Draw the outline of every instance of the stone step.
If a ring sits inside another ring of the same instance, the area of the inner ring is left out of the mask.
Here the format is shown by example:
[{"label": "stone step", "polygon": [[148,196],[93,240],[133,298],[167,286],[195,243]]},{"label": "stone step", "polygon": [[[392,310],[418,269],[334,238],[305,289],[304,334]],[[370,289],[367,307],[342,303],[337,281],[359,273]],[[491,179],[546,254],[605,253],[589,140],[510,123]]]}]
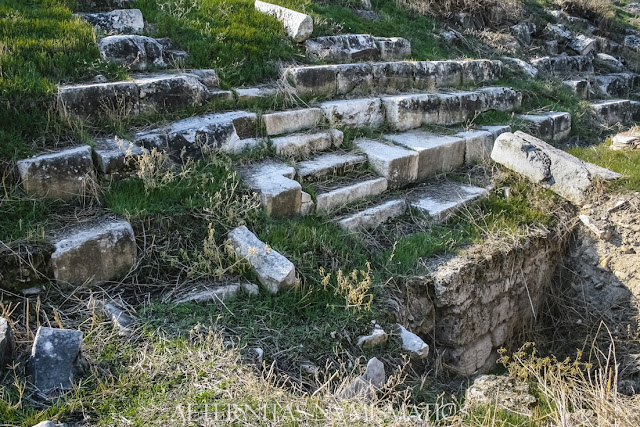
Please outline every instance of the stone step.
[{"label": "stone step", "polygon": [[353,202],[361,200],[378,195],[386,191],[388,187],[388,183],[386,178],[380,177],[375,178],[361,179],[355,181],[351,181],[338,187],[325,191],[317,193],[315,205],[316,212],[328,212],[337,210]]},{"label": "stone step", "polygon": [[382,126],[384,122],[385,116],[380,98],[366,98],[362,99],[352,99],[323,102],[320,106],[325,118],[331,127],[354,128],[359,128],[363,127],[374,128],[378,128]]},{"label": "stone step", "polygon": [[597,121],[606,126],[613,126],[617,124],[627,124],[632,120],[633,112],[632,107],[636,107],[629,100],[623,99],[614,99],[612,100],[604,100],[592,102],[590,107]]},{"label": "stone step", "polygon": [[96,83],[61,85],[58,89],[57,108],[62,115],[75,116],[91,119],[101,117],[134,115],[159,111],[163,112],[174,111],[183,108],[201,106],[212,100],[224,99],[233,100],[233,93],[229,91],[223,91],[218,89],[218,77],[214,70],[192,70],[188,72],[136,74],[131,76],[131,81],[121,81],[106,83]]},{"label": "stone step", "polygon": [[402,38],[397,38],[376,37],[366,34],[341,34],[341,35],[317,37],[306,40],[305,45],[307,55],[311,60],[335,63],[345,63],[363,61],[397,61],[405,59],[411,55],[411,46],[409,40]]},{"label": "stone step", "polygon": [[601,75],[595,77],[597,87],[603,95],[615,97],[625,96],[626,95],[640,85],[640,74],[632,73],[612,73],[614,74]]},{"label": "stone step", "polygon": [[117,279],[125,275],[134,264],[137,256],[137,247],[133,230],[130,224],[124,220],[105,218],[83,224],[76,225],[70,227],[51,239],[51,243],[56,247],[51,257],[50,265],[55,279],[59,281],[75,285],[81,285],[88,282],[97,283]]},{"label": "stone step", "polygon": [[258,143],[256,139],[257,115],[251,112],[241,111],[222,113],[192,117],[154,128],[136,133],[133,138],[134,143],[149,150],[154,148],[167,151],[173,158],[180,159],[185,156],[194,159],[202,158],[203,153],[219,150],[229,153],[237,153],[254,146]]},{"label": "stone step", "polygon": [[330,130],[305,134],[294,134],[270,139],[277,154],[282,156],[295,157],[302,157],[318,151],[323,151],[333,147],[336,148],[341,146],[344,136],[341,131],[334,129]]},{"label": "stone step", "polygon": [[23,189],[27,194],[45,198],[67,200],[85,194],[87,185],[93,180],[95,176],[90,146],[80,146],[17,161],[17,167]]},{"label": "stone step", "polygon": [[290,216],[299,214],[302,208],[303,196],[302,188],[299,182],[293,179],[296,173],[293,167],[279,161],[268,160],[258,163],[238,168],[238,172],[245,185],[251,190],[258,193],[263,207],[268,215],[277,216]]},{"label": "stone step", "polygon": [[428,215],[435,220],[440,221],[444,220],[468,204],[478,199],[487,195],[488,191],[482,188],[467,184],[446,180],[441,180],[430,184],[413,189],[408,196],[408,202],[411,207],[419,210]]},{"label": "stone step", "polygon": [[144,29],[144,22],[142,12],[138,9],[118,9],[106,12],[90,13],[82,13],[78,15],[90,24],[98,31],[107,35],[124,34],[141,34]]},{"label": "stone step", "polygon": [[189,57],[186,52],[177,50],[172,48],[172,43],[167,39],[156,39],[149,37],[137,35],[112,35],[100,39],[98,43],[98,48],[101,56],[105,61],[112,62],[119,64],[130,70],[137,71],[143,71],[155,68],[166,68],[168,64],[174,64],[185,60]]},{"label": "stone step", "polygon": [[104,175],[109,175],[118,176],[137,169],[137,161],[147,150],[129,141],[115,137],[96,139],[93,149],[94,162],[97,170]]},{"label": "stone step", "polygon": [[273,84],[267,84],[253,87],[242,87],[234,89],[235,94],[236,98],[239,102],[253,102],[268,98],[274,97],[278,95],[279,91],[277,86]]},{"label": "stone step", "polygon": [[390,187],[400,187],[415,182],[418,176],[419,154],[415,151],[378,141],[364,138],[360,138],[353,142],[366,156],[370,166],[376,173],[387,179]]},{"label": "stone step", "polygon": [[589,80],[585,79],[577,79],[573,80],[566,80],[562,82],[571,89],[579,98],[584,99],[589,99],[591,96],[591,84]]},{"label": "stone step", "polygon": [[304,109],[300,109],[281,111],[265,114],[261,117],[265,131],[268,136],[272,136],[286,134],[315,128],[323,122],[324,118],[323,110],[319,108],[308,108]]},{"label": "stone step", "polygon": [[502,75],[502,65],[501,61],[483,60],[467,60],[463,61],[426,61],[410,62],[406,61],[390,62],[359,63],[332,65],[299,66],[287,68],[283,72],[282,77],[295,91],[300,96],[326,96],[330,97],[349,94],[384,93],[413,89],[430,89],[494,81]]},{"label": "stone step", "polygon": [[403,198],[387,201],[382,203],[339,219],[338,222],[339,226],[350,231],[366,230],[375,228],[389,220],[397,217],[405,213],[406,209],[406,202]]},{"label": "stone step", "polygon": [[533,59],[530,62],[539,72],[554,75],[578,75],[584,73],[593,73],[594,70],[592,57],[587,55],[563,56],[549,56]]},{"label": "stone step", "polygon": [[367,162],[367,157],[361,154],[350,153],[346,152],[337,152],[324,154],[309,160],[299,162],[296,166],[296,179],[301,183],[315,180],[332,175],[342,175],[363,165]]},{"label": "stone step", "polygon": [[530,132],[542,139],[546,140],[559,141],[567,137],[571,130],[571,116],[569,113],[561,112],[543,112],[523,115],[519,115],[518,118],[528,123],[528,127],[531,127]]},{"label": "stone step", "polygon": [[522,94],[509,88],[501,87],[487,87],[473,91],[462,91],[443,93],[425,93],[398,95],[382,97],[382,107],[385,113],[386,120],[392,129],[398,131],[403,131],[420,127],[424,124],[432,124],[447,125],[461,123],[474,118],[477,114],[491,110],[509,111],[520,106],[522,101]]},{"label": "stone step", "polygon": [[[456,136],[451,136],[439,135],[422,130],[415,130],[398,134],[385,134],[384,138],[394,142],[396,144],[409,149],[418,153],[417,181],[423,181],[428,177],[434,175],[439,172],[446,172],[459,168],[464,164],[465,158],[465,150],[466,142],[464,138]],[[491,135],[488,131],[486,135]]]},{"label": "stone step", "polygon": [[500,133],[510,132],[511,130],[510,126],[494,126],[459,132],[453,136],[464,139],[465,143],[464,162],[468,165],[489,160],[491,151],[495,140]]}]

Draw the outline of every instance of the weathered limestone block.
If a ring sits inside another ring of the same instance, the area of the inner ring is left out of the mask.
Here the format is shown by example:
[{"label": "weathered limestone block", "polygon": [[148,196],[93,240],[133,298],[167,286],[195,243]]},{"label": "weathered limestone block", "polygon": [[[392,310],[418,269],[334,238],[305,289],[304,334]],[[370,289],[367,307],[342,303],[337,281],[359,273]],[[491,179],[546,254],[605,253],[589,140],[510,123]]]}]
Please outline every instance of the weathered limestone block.
[{"label": "weathered limestone block", "polygon": [[463,72],[463,67],[462,65],[464,61],[434,61],[436,77],[436,86],[441,87],[460,86],[463,82],[462,74]]},{"label": "weathered limestone block", "polygon": [[248,230],[244,225],[236,228],[229,232],[229,238],[235,250],[236,255],[248,261],[264,288],[270,292],[273,293],[290,288],[297,283],[294,265],[282,255],[257,238],[255,234]]},{"label": "weathered limestone block", "polygon": [[490,155],[493,148],[493,144],[496,137],[489,130],[473,130],[456,133],[455,136],[465,139],[465,163],[468,164],[485,161],[490,159]]},{"label": "weathered limestone block", "polygon": [[17,162],[17,168],[21,178],[22,186],[25,192],[40,197],[67,200],[85,193],[86,186],[94,177],[93,163],[91,157],[91,146],[83,146],[21,160]]},{"label": "weathered limestone block", "polygon": [[539,72],[555,75],[573,75],[581,73],[593,72],[593,61],[591,56],[581,55],[575,56],[557,56],[537,58],[530,61],[533,66],[537,68]]},{"label": "weathered limestone block", "polygon": [[623,43],[625,47],[634,51],[639,52],[640,52],[640,36],[634,34],[630,34],[625,37]]},{"label": "weathered limestone block", "polygon": [[424,187],[419,187],[416,191],[412,193],[409,199],[410,206],[427,214],[432,218],[438,221],[443,221],[470,203],[489,194],[486,189],[474,186],[446,180],[442,180]]},{"label": "weathered limestone block", "polygon": [[552,111],[535,114],[521,115],[517,117],[522,120],[529,123],[532,131],[537,137],[548,140],[559,141],[567,137],[571,130],[571,116],[569,113]]},{"label": "weathered limestone block", "polygon": [[371,64],[373,72],[373,84],[376,90],[385,93],[404,90],[412,88],[414,80],[414,67],[413,63],[404,61],[396,62],[378,62]]},{"label": "weathered limestone block", "polygon": [[402,131],[420,127],[423,123],[428,124],[434,124],[438,123],[442,95],[435,93],[426,93],[424,94],[417,94],[390,96],[381,98],[382,103],[386,119],[394,130]]},{"label": "weathered limestone block", "polygon": [[386,144],[378,141],[366,139],[359,139],[354,142],[357,147],[366,154],[370,166],[380,175],[387,179],[391,187],[398,187],[415,182],[418,177],[419,154],[417,152],[400,147]]},{"label": "weathered limestone block", "polygon": [[386,381],[386,376],[383,363],[374,357],[368,361],[366,370],[364,374],[358,377],[343,389],[340,394],[340,397],[344,399],[362,399],[366,401],[371,401],[375,398],[377,391],[385,385]]},{"label": "weathered limestone block", "polygon": [[429,347],[420,337],[413,333],[409,331],[403,326],[399,324],[396,324],[396,333],[400,335],[402,345],[402,349],[408,353],[412,359],[422,359],[427,357],[429,353]]},{"label": "weathered limestone block", "polygon": [[[209,89],[195,76],[184,73],[179,75],[165,74],[158,74],[140,75],[132,76],[132,79],[138,88],[138,107],[139,113],[148,113],[160,111],[174,111],[189,106],[200,106],[206,103],[210,98],[210,94]],[[229,99],[233,99],[233,94],[228,92]]]},{"label": "weathered limestone block", "polygon": [[122,82],[102,83],[95,83],[71,85],[60,85],[58,91],[58,108],[62,115],[68,115],[86,117],[106,116],[110,114],[133,115],[138,114],[138,88],[134,82],[128,81],[120,81]]},{"label": "weathered limestone block", "polygon": [[464,164],[465,154],[465,140],[459,137],[439,135],[421,130],[416,130],[398,134],[388,134],[384,137],[390,140],[397,144],[414,151],[418,152],[418,165],[417,180],[422,181],[431,176],[443,171],[450,171],[459,168]]},{"label": "weathered limestone block", "polygon": [[96,140],[93,148],[95,164],[98,171],[103,174],[122,174],[133,170],[137,168],[137,161],[142,155],[145,150],[131,142],[117,137],[111,137],[109,138],[103,138]]},{"label": "weathered limestone block", "polygon": [[435,89],[437,85],[436,76],[437,78],[437,67],[435,62],[431,61],[418,61],[414,63],[414,87],[417,89]]},{"label": "weathered limestone block", "polygon": [[547,38],[552,40],[556,40],[560,43],[566,42],[573,38],[573,33],[567,27],[562,24],[554,24],[548,23],[544,31]]},{"label": "weathered limestone block", "polygon": [[589,99],[591,92],[591,85],[589,81],[585,79],[586,80],[566,80],[562,83],[571,88],[574,93],[581,99]]},{"label": "weathered limestone block", "polygon": [[406,210],[406,203],[404,199],[398,199],[385,202],[343,218],[338,221],[338,225],[343,228],[350,231],[366,230],[375,228],[387,221],[403,214]]},{"label": "weathered limestone block", "polygon": [[261,85],[263,86],[249,87],[243,87],[235,89],[236,99],[240,102],[251,102],[267,98],[273,97],[278,95],[278,90],[276,87],[269,85]]},{"label": "weathered limestone block", "polygon": [[495,407],[521,415],[527,415],[529,416],[533,414],[533,407],[536,402],[536,398],[529,393],[529,385],[523,381],[509,376],[481,375],[476,378],[466,392],[465,406],[472,407],[476,405],[484,407]]},{"label": "weathered limestone block", "polygon": [[604,94],[610,96],[624,96],[640,84],[640,75],[633,73],[616,73],[604,75],[596,76],[596,82],[600,91]]},{"label": "weathered limestone block", "polygon": [[356,99],[335,101],[323,102],[320,107],[331,127],[361,128],[365,127],[372,128],[379,128],[384,123],[384,117],[381,100],[378,98],[367,98],[363,99]]},{"label": "weathered limestone block", "polygon": [[618,134],[612,137],[612,145],[609,147],[614,150],[640,149],[640,134],[634,130]]},{"label": "weathered limestone block", "polygon": [[140,10],[136,9],[120,9],[107,12],[95,13],[87,13],[79,15],[97,30],[107,34],[140,34],[144,29],[144,23],[143,16]]},{"label": "weathered limestone block", "polygon": [[335,129],[308,134],[293,134],[276,138],[272,138],[271,141],[275,149],[276,154],[284,156],[299,157],[307,155],[313,152],[326,150],[332,147],[338,147],[342,144],[343,138],[343,133]]},{"label": "weathered limestone block", "polygon": [[502,65],[501,61],[491,60],[472,60],[468,61],[461,61],[462,73],[462,84],[478,84],[495,80],[502,76]]},{"label": "weathered limestone block", "polygon": [[0,317],[0,372],[3,372],[8,365],[12,364],[13,360],[14,346],[14,340],[13,333],[11,327],[9,323],[4,317]]},{"label": "weathered limestone block", "polygon": [[74,371],[80,353],[83,340],[82,331],[57,329],[45,327],[39,327],[33,345],[29,365],[29,369],[32,376],[33,383],[40,393],[46,396],[52,395],[56,392],[73,389]]},{"label": "weathered limestone block", "polygon": [[577,204],[583,204],[596,180],[600,179],[607,180],[618,179],[620,175],[595,165],[584,162],[565,152],[555,148],[541,140],[521,132],[516,132],[515,134],[505,133],[496,139],[491,157],[495,161],[525,176],[535,183],[549,188],[560,195]]},{"label": "weathered limestone block", "polygon": [[134,142],[150,150],[154,148],[167,151],[173,157],[179,159],[185,156],[196,159],[201,158],[203,154],[218,150],[226,152],[236,152],[249,144],[254,143],[256,140],[241,139],[240,134],[245,137],[249,137],[251,128],[254,129],[253,134],[255,135],[255,125],[257,121],[257,114],[243,111],[226,113],[212,114],[184,119],[158,128],[140,132],[134,136]]},{"label": "weathered limestone block", "polygon": [[539,72],[537,68],[521,59],[517,58],[506,57],[502,57],[502,60],[506,68],[511,70],[515,72],[519,72],[530,78],[536,78]]},{"label": "weathered limestone block", "polygon": [[255,2],[255,9],[259,11],[273,16],[282,23],[288,35],[297,42],[303,42],[310,36],[313,31],[313,19],[308,15],[279,6],[257,0]]},{"label": "weathered limestone block", "polygon": [[238,171],[244,182],[251,190],[259,193],[261,203],[267,214],[274,216],[287,216],[296,215],[301,212],[302,196],[302,187],[297,181],[293,180],[295,173],[295,169],[281,162],[267,161],[264,162],[240,168]]},{"label": "weathered limestone block", "polygon": [[483,126],[478,129],[483,130],[490,132],[491,133],[494,140],[500,135],[504,133],[511,132],[511,127],[508,125],[496,125],[492,126]]},{"label": "weathered limestone block", "polygon": [[374,81],[373,68],[371,64],[363,63],[357,63],[353,64],[341,64],[336,66],[337,74],[336,80],[337,84],[337,95],[356,94],[363,94],[371,92],[374,88]]},{"label": "weathered limestone block", "polygon": [[411,56],[411,45],[408,39],[398,37],[374,37],[380,51],[380,59],[384,61],[399,61],[407,58]]},{"label": "weathered limestone block", "polygon": [[601,68],[605,69],[610,72],[621,72],[624,70],[624,66],[622,62],[621,62],[613,56],[609,54],[605,53],[597,53],[594,59],[595,64]]},{"label": "weathered limestone block", "polygon": [[531,35],[536,31],[536,27],[534,23],[530,22],[522,22],[515,25],[511,26],[510,30],[514,37],[516,37],[522,44],[527,45],[531,45]]},{"label": "weathered limestone block", "polygon": [[106,61],[118,63],[131,70],[139,71],[143,71],[153,67],[160,68],[166,67],[164,60],[164,50],[161,44],[152,38],[138,35],[114,35],[102,38],[98,43],[98,46],[101,57]]},{"label": "weathered limestone block", "polygon": [[624,124],[630,122],[631,118],[631,105],[630,101],[622,99],[616,99],[612,100],[598,101],[591,104],[591,108],[596,119],[606,126],[612,126],[620,123]]},{"label": "weathered limestone block", "polygon": [[303,96],[334,96],[337,91],[337,67],[332,65],[321,65],[317,66],[293,67],[285,69],[283,73],[283,77],[295,90],[298,95]]},{"label": "weathered limestone block", "polygon": [[346,186],[337,188],[323,193],[317,194],[316,199],[316,211],[321,212],[327,212],[338,209],[352,202],[383,193],[388,187],[388,181],[384,178],[375,178],[359,182]]},{"label": "weathered limestone block", "polygon": [[572,50],[579,55],[584,55],[595,54],[597,50],[597,40],[594,38],[588,37],[583,34],[578,34],[568,43],[568,47]]},{"label": "weathered limestone block", "polygon": [[477,93],[481,101],[481,105],[478,111],[482,112],[491,110],[504,111],[510,111],[521,106],[522,100],[522,93],[506,87],[483,87],[472,93]]},{"label": "weathered limestone block", "polygon": [[124,220],[104,219],[71,227],[52,239],[55,248],[50,261],[51,267],[56,280],[74,285],[80,285],[88,281],[95,283],[116,279],[127,273],[134,264],[137,256],[137,247],[133,230],[130,224]]},{"label": "weathered limestone block", "polygon": [[303,191],[301,194],[301,215],[308,215],[314,212],[315,210],[315,204],[311,195],[310,194]]},{"label": "weathered limestone block", "polygon": [[298,173],[296,173],[298,181],[305,182],[319,179],[331,175],[342,175],[351,170],[367,162],[367,157],[360,154],[346,153],[327,153],[306,161],[299,162],[296,167]]},{"label": "weathered limestone block", "polygon": [[319,37],[307,40],[305,44],[307,55],[314,60],[322,60],[335,63],[340,62],[344,63],[362,61],[372,61],[380,59],[381,53],[375,38],[367,34],[342,34],[340,35]]},{"label": "weathered limestone block", "polygon": [[323,121],[323,111],[319,108],[306,108],[308,109],[291,110],[271,113],[262,115],[262,121],[265,127],[266,132],[269,136],[285,134],[315,128]]}]

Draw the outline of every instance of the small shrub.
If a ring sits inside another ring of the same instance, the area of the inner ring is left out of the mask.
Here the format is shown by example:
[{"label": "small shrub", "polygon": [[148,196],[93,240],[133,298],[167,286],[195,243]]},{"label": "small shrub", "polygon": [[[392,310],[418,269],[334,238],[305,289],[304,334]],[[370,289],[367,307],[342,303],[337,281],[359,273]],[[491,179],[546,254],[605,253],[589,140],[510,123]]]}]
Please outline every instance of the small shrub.
[{"label": "small shrub", "polygon": [[522,6],[519,0],[445,0],[441,1],[431,0],[395,0],[401,5],[419,13],[437,16],[451,17],[459,13],[467,13],[475,15],[481,15],[486,21],[490,22],[494,20],[496,16],[502,15],[511,19],[516,19],[521,16],[523,11]]},{"label": "small shrub", "polygon": [[152,190],[162,188],[166,186],[175,180],[176,176],[172,169],[172,164],[166,151],[160,151],[154,148],[150,152],[142,154],[139,159],[139,168],[137,174],[139,178],[143,181],[144,187],[147,194]]},{"label": "small shrub", "polygon": [[615,14],[611,0],[560,0],[558,3],[562,10],[568,14],[589,19],[601,25],[603,24],[607,24],[614,18]]},{"label": "small shrub", "polygon": [[326,273],[322,267],[319,272],[322,277],[321,283],[325,291],[328,291],[330,287],[333,287],[335,295],[342,295],[345,299],[345,308],[357,311],[370,311],[374,295],[370,293],[372,280],[370,273],[371,271],[369,262],[367,265],[367,271],[354,269],[350,274],[346,274],[340,269],[335,277],[335,283],[332,279],[331,273]]}]

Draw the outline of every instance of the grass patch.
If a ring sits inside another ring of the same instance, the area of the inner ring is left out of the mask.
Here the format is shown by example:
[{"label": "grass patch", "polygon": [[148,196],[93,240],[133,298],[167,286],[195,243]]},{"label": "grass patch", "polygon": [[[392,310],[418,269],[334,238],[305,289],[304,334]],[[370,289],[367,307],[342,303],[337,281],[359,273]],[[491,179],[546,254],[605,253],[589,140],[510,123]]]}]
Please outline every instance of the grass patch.
[{"label": "grass patch", "polygon": [[28,198],[14,193],[0,199],[0,242],[9,243],[26,238],[39,240],[43,237],[44,230],[42,226],[57,209],[61,207],[62,202]]},{"label": "grass patch", "polygon": [[623,175],[621,179],[609,183],[608,186],[613,190],[639,191],[640,189],[640,158],[640,150],[616,151],[610,150],[611,140],[609,139],[599,145],[583,148],[579,147],[568,150],[569,153],[587,162],[593,163]]},{"label": "grass patch", "polygon": [[0,163],[30,155],[37,146],[48,145],[54,138],[69,137],[62,123],[52,113],[52,102],[59,81],[75,81],[99,74],[111,77],[125,77],[121,67],[104,62],[100,59],[92,27],[71,14],[67,0],[4,0],[0,5],[0,96],[0,143]]}]

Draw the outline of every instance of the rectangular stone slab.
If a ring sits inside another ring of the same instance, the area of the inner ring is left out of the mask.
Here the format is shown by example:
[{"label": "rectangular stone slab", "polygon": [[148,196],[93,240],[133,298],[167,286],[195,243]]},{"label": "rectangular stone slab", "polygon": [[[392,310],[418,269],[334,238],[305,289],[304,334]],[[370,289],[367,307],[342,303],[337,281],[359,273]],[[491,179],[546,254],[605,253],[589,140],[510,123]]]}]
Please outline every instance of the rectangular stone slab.
[{"label": "rectangular stone slab", "polygon": [[17,166],[23,188],[26,193],[40,197],[67,200],[83,194],[86,190],[86,186],[94,177],[94,171],[90,146],[80,146],[49,154],[42,155],[17,161]]},{"label": "rectangular stone slab", "polygon": [[29,370],[33,382],[37,390],[45,396],[51,396],[60,391],[73,389],[74,369],[81,350],[83,339],[83,333],[77,330],[59,329],[40,327],[36,334],[29,361]]},{"label": "rectangular stone slab", "polygon": [[326,212],[337,209],[355,201],[383,193],[387,189],[388,185],[386,178],[374,178],[345,186],[323,193],[318,194],[316,198],[316,211],[321,212]]},{"label": "rectangular stone slab", "polygon": [[262,119],[267,135],[271,136],[285,134],[315,128],[321,123],[324,117],[321,109],[317,108],[309,108],[307,109],[291,110],[271,113],[262,115]]},{"label": "rectangular stone slab", "polygon": [[267,214],[274,216],[289,216],[299,214],[301,210],[302,198],[302,187],[297,181],[293,180],[295,173],[294,168],[281,162],[275,161],[267,161],[239,168],[238,171],[245,184],[253,191],[259,193],[261,203]]},{"label": "rectangular stone slab", "polygon": [[439,135],[420,130],[415,130],[398,134],[386,134],[384,138],[390,140],[395,143],[418,153],[418,165],[417,180],[421,181],[439,172],[452,170],[464,165],[465,147],[465,141],[462,137]]},{"label": "rectangular stone slab", "polygon": [[287,259],[276,251],[269,247],[244,226],[240,226],[230,231],[228,235],[235,250],[236,255],[241,258],[247,260],[256,274],[261,284],[271,293],[276,293],[281,290],[294,286],[297,282],[294,265]]},{"label": "rectangular stone slab", "polygon": [[442,221],[469,203],[488,194],[486,190],[482,188],[466,184],[445,180],[418,189],[410,195],[409,200],[410,206],[423,212],[438,221]]},{"label": "rectangular stone slab", "polygon": [[389,201],[383,203],[364,210],[339,220],[338,224],[343,228],[352,231],[372,229],[391,219],[402,215],[406,210],[406,203],[404,199],[398,199]]},{"label": "rectangular stone slab", "polygon": [[350,169],[367,161],[366,157],[360,154],[348,153],[327,153],[309,160],[300,162],[296,165],[297,175],[297,179],[301,182],[309,181],[330,175],[341,174]]},{"label": "rectangular stone slab", "polygon": [[515,134],[507,133],[500,135],[496,140],[491,157],[496,162],[526,177],[535,183],[548,188],[571,201],[579,205],[585,202],[594,183],[598,179],[607,180],[618,179],[620,175],[598,166],[583,161],[534,137],[523,132],[516,132]]},{"label": "rectangular stone slab", "polygon": [[495,138],[492,132],[485,130],[473,130],[469,131],[465,131],[455,134],[455,136],[465,139],[465,163],[468,164],[489,160]]},{"label": "rectangular stone slab", "polygon": [[55,250],[51,257],[51,267],[56,280],[74,285],[80,285],[86,282],[97,283],[119,278],[128,272],[135,262],[137,255],[137,247],[133,230],[130,224],[124,220],[103,219],[96,221],[82,224],[69,228],[60,235],[53,238],[50,242],[55,245]]},{"label": "rectangular stone slab", "polygon": [[326,150],[332,147],[338,147],[342,144],[343,138],[343,133],[335,129],[331,130],[306,134],[294,134],[270,139],[277,154],[282,156],[301,157],[317,151],[321,151]]},{"label": "rectangular stone slab", "polygon": [[389,182],[390,186],[403,186],[416,181],[418,176],[419,156],[417,152],[397,146],[386,144],[378,141],[367,139],[359,139],[354,142],[357,147],[366,154],[370,166],[380,175],[386,178]]},{"label": "rectangular stone slab", "polygon": [[363,99],[356,99],[332,101],[325,102],[321,104],[321,108],[327,120],[332,127],[351,128],[359,128],[363,127],[378,128],[384,123],[384,115],[380,98],[365,98]]}]

